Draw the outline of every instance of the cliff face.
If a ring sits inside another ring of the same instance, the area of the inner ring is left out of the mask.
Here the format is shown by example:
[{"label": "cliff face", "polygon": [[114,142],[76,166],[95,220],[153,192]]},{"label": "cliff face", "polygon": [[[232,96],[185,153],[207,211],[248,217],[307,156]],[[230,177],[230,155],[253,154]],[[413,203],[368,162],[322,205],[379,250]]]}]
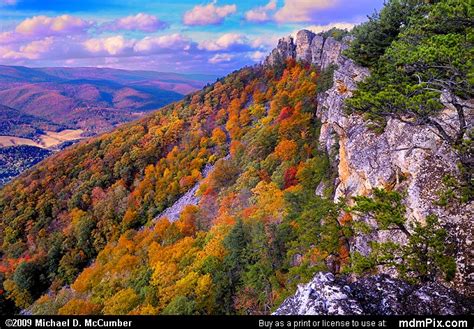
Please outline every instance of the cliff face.
[{"label": "cliff face", "polygon": [[[351,60],[342,55],[342,51],[347,48],[350,41],[347,37],[340,42],[330,37],[325,39],[308,31],[303,30],[297,33],[296,40],[289,38],[283,39],[267,60],[268,65],[274,62],[280,57],[310,62],[323,70],[333,63],[337,65],[333,78],[333,87],[318,97],[318,116],[322,123],[320,138],[320,145],[331,155],[333,168],[337,168],[338,176],[334,183],[335,190],[334,201],[342,197],[349,202],[354,195],[369,195],[374,188],[393,188],[406,191],[407,222],[423,222],[428,214],[436,214],[447,229],[451,240],[457,244],[456,262],[457,266],[457,274],[452,286],[462,293],[471,294],[472,268],[467,267],[471,259],[472,229],[471,221],[474,216],[474,204],[457,205],[445,208],[436,204],[444,175],[458,176],[457,157],[453,150],[436,135],[430,127],[412,126],[391,118],[382,134],[377,134],[369,129],[366,122],[358,115],[348,115],[344,113],[344,102],[352,93],[358,83],[370,74],[367,69],[357,65]],[[385,241],[389,238],[403,244],[405,239],[403,235],[398,236],[391,231],[375,233],[371,236],[357,237],[350,241],[350,249],[366,255],[369,251],[368,241]],[[442,114],[445,124],[455,125],[454,117],[455,111],[448,106]],[[353,218],[373,224],[368,218]],[[473,123],[473,115],[471,111],[467,122]],[[324,188],[320,187],[316,190],[317,195]]]}]

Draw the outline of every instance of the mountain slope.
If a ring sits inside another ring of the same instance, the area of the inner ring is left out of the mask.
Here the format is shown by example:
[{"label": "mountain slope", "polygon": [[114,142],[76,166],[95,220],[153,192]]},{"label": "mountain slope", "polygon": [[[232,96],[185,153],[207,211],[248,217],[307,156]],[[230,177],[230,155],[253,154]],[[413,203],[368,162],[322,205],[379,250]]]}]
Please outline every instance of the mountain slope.
[{"label": "mountain slope", "polygon": [[14,136],[28,138],[34,138],[38,137],[40,131],[54,131],[64,129],[65,127],[60,125],[54,124],[46,119],[22,113],[21,111],[0,104],[0,135]]},{"label": "mountain slope", "polygon": [[[279,189],[299,189],[297,175],[308,176],[305,183],[310,189],[316,187],[310,173],[314,170],[322,170],[318,180],[325,178],[324,169],[314,167],[325,162],[325,156],[316,152],[317,125],[311,124],[315,119],[317,73],[313,70],[290,62],[282,76],[276,76],[272,69],[261,67],[244,69],[221,80],[210,87],[133,124],[124,125],[116,131],[81,143],[43,162],[28,174],[6,186],[1,192],[3,264],[6,275],[4,285],[19,307],[26,307],[43,292],[23,286],[18,276],[26,266],[34,271],[25,273],[39,287],[57,289],[63,284],[74,282],[76,276],[104,247],[108,250],[121,250],[114,247],[122,233],[148,235],[142,239],[150,242],[142,251],[154,246],[149,240],[154,234],[152,229],[141,230],[139,234],[130,232],[149,222],[201,178],[200,171],[206,163],[217,163],[206,184],[201,184],[200,192],[207,196],[200,200],[206,204],[197,221],[195,208],[186,208],[187,218],[172,224],[163,237],[171,250],[184,244],[197,243],[207,234],[219,240],[211,239],[199,248],[218,248],[206,258],[222,263],[224,255],[222,240],[241,212],[250,214],[260,222],[276,223],[282,220],[283,193]],[[233,294],[228,287],[218,293],[225,295],[219,305],[207,306],[201,312],[234,312],[231,300]],[[185,275],[198,264],[189,264],[179,275]],[[209,272],[205,272],[201,281],[211,285]],[[167,299],[163,298],[157,309],[163,311]],[[263,205],[261,210],[250,201],[254,199]],[[225,204],[237,202],[231,212]],[[149,264],[139,270],[150,274]],[[155,226],[164,228],[164,221],[160,220]],[[223,159],[230,151],[232,159]],[[150,277],[142,283],[150,284]],[[129,285],[124,279],[122,285]],[[258,308],[266,308],[262,303]]]}]

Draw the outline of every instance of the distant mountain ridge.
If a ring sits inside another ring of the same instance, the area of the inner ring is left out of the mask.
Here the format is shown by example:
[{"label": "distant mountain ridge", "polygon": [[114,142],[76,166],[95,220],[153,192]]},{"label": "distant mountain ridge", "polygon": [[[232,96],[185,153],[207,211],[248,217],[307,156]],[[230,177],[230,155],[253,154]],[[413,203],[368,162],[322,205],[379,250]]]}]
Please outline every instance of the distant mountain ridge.
[{"label": "distant mountain ridge", "polygon": [[[152,114],[58,152],[0,189],[0,314],[69,315],[225,315],[352,315],[465,315],[473,313],[472,256],[472,219],[474,215],[472,168],[474,125],[471,50],[470,14],[464,1],[406,1],[407,7],[388,1],[383,11],[349,33],[336,29],[318,34],[302,29],[293,37],[283,38],[261,65],[245,67]],[[427,91],[423,78],[461,91]],[[453,81],[451,71],[461,78]]]},{"label": "distant mountain ridge", "polygon": [[197,75],[182,75],[174,73],[165,73],[149,71],[130,71],[106,68],[32,68],[17,66],[8,66],[0,65],[0,104],[17,110],[27,115],[32,115],[49,121],[53,124],[62,125],[74,129],[78,128],[93,134],[109,130],[118,124],[132,120],[136,118],[137,113],[145,112],[159,108],[169,103],[180,99],[184,95],[197,90],[213,79],[213,76]]},{"label": "distant mountain ridge", "polygon": [[69,80],[89,79],[94,80],[106,80],[118,82],[125,84],[136,83],[142,81],[159,81],[178,84],[187,84],[197,90],[201,88],[203,84],[215,80],[216,76],[201,74],[181,74],[169,72],[162,72],[138,70],[130,70],[107,68],[83,67],[56,67],[34,68],[19,66],[12,66],[0,65],[0,81],[5,82],[23,82],[27,81],[34,82],[55,82]]},{"label": "distant mountain ridge", "polygon": [[44,130],[51,130],[53,131],[63,129],[65,128],[63,126],[51,123],[46,119],[38,117],[33,115],[25,114],[16,109],[6,106],[0,104],[0,135],[7,135],[28,138],[33,138],[37,137],[39,131]]},{"label": "distant mountain ridge", "polygon": [[[0,150],[15,159],[12,163],[19,164],[13,174],[8,174],[2,183],[39,161],[40,157],[51,153],[38,150],[32,151],[35,147],[52,150],[62,149],[64,142],[70,143],[81,137],[86,137],[109,131],[118,125],[134,120],[149,112],[181,99],[185,95],[201,88],[215,77],[206,75],[166,73],[149,71],[130,71],[117,69],[84,67],[78,68],[35,68],[0,65]],[[17,150],[1,149],[22,146],[29,146]],[[35,154],[35,161],[30,161],[30,154]],[[24,150],[28,150],[20,160],[19,156]],[[7,169],[0,162],[0,170]]]}]

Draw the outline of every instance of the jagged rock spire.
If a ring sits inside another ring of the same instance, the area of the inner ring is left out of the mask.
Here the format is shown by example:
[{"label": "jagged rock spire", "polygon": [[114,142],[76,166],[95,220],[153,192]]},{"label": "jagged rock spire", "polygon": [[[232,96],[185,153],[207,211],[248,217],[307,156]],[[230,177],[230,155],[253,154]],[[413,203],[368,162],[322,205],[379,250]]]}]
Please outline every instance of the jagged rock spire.
[{"label": "jagged rock spire", "polygon": [[350,37],[345,37],[342,41],[338,41],[332,37],[327,37],[327,38],[320,34],[316,34],[308,30],[300,30],[296,35],[296,40],[292,37],[285,37],[280,39],[277,46],[266,59],[265,63],[271,66],[275,65],[278,61],[285,60],[292,58],[301,61],[314,64],[314,65],[323,69],[327,68],[330,64],[335,64],[340,57],[342,51],[347,48],[350,41]]}]

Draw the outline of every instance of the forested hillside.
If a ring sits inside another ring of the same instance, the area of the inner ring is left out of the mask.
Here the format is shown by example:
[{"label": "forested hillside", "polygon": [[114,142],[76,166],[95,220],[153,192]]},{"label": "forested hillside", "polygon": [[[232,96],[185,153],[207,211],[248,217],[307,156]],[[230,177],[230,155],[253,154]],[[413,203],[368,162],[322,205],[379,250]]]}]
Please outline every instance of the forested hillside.
[{"label": "forested hillside", "polygon": [[[347,253],[338,238],[343,233],[327,210],[334,207],[331,203],[310,198],[319,182],[330,175],[327,155],[317,149],[318,125],[315,118],[317,74],[314,68],[289,61],[279,71],[264,67],[246,68],[223,79],[212,86],[141,121],[121,128],[117,131],[83,143],[53,157],[2,190],[3,271],[5,275],[3,285],[18,307],[26,307],[48,289],[56,290],[66,284],[72,284],[78,294],[53,303],[43,296],[37,307],[49,307],[51,312],[85,312],[84,303],[93,310],[107,312],[181,312],[183,307],[199,313],[268,312],[303,275],[309,278],[313,270],[308,268],[331,253]],[[175,224],[163,219],[149,228],[138,231],[200,179],[203,165],[217,161],[215,168],[199,191],[203,196],[200,207],[188,207]],[[309,210],[318,208],[321,215],[309,220],[298,209],[303,206]],[[102,279],[105,271],[118,280]],[[320,235],[322,244],[317,248],[312,244]],[[97,256],[97,261],[75,278]],[[221,161],[229,152],[232,158]],[[70,292],[64,289],[59,296]],[[319,225],[324,217],[326,225]]]},{"label": "forested hillside", "polygon": [[[456,86],[471,87],[472,66],[466,65],[472,34],[460,17],[473,21],[464,1],[390,1],[382,13],[355,30],[352,37],[336,29],[320,35],[300,30],[295,44],[292,38],[283,39],[264,64],[240,70],[142,120],[124,125],[112,132],[80,143],[50,158],[0,190],[0,312],[29,312],[35,314],[269,314],[294,292],[298,284],[310,281],[317,272],[372,276],[384,266],[394,269],[399,279],[418,284],[449,281],[466,268],[458,256],[470,234],[462,231],[470,222],[455,210],[465,211],[473,198],[469,162],[471,120],[466,111],[459,139],[450,143],[428,130],[443,109],[455,104],[442,103],[441,92],[419,79],[446,77],[438,66],[451,64],[462,73],[454,85],[452,101],[459,102],[463,115],[471,92]],[[198,183],[199,204],[185,207],[176,221],[157,217]],[[450,4],[456,5],[446,21],[436,19]],[[425,54],[436,49],[443,52],[440,63]],[[413,63],[434,66],[425,77]],[[370,71],[356,64],[369,65],[372,76],[360,84],[359,92],[354,91],[356,83],[367,77]],[[450,175],[434,166],[449,160]],[[428,173],[431,179],[447,183],[433,187],[424,174]],[[390,36],[385,45],[376,42],[382,35]],[[204,179],[203,168],[212,164],[213,168]],[[414,141],[423,146],[403,147]]]}]

